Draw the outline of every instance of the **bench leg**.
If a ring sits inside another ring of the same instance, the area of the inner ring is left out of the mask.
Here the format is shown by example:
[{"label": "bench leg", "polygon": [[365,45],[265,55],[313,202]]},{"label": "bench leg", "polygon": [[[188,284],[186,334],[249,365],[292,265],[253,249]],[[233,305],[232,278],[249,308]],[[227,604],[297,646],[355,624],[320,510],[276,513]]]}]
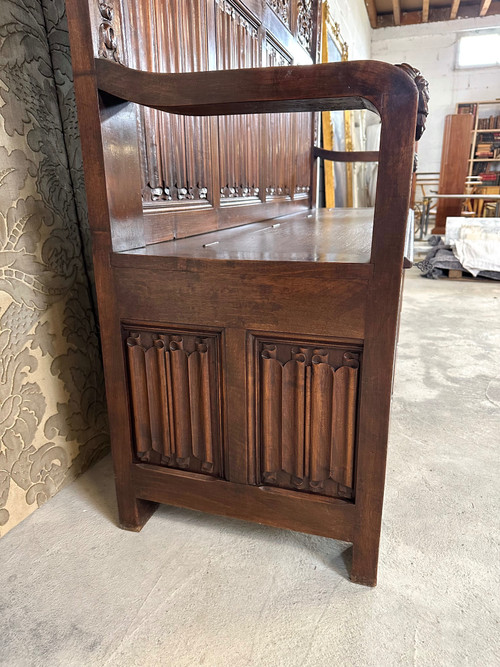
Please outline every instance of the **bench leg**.
[{"label": "bench leg", "polygon": [[117,498],[118,498],[119,524],[120,528],[135,532],[140,532],[143,527],[158,507],[157,503],[139,499],[127,494],[118,491]]},{"label": "bench leg", "polygon": [[352,563],[350,578],[352,582],[367,586],[374,587],[377,583],[378,554],[379,546],[379,534],[375,536],[369,536],[365,539],[361,539],[353,544]]}]

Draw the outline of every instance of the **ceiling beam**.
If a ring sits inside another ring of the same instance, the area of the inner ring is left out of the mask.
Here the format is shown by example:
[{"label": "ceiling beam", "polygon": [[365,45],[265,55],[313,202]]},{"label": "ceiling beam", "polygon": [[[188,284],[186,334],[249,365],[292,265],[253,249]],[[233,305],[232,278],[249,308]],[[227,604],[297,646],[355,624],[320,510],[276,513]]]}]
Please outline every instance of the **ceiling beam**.
[{"label": "ceiling beam", "polygon": [[450,20],[456,19],[460,5],[460,0],[453,0],[453,1],[450,13]]},{"label": "ceiling beam", "polygon": [[400,0],[392,0],[393,13],[394,19],[394,25],[398,26],[401,25],[401,15]]},{"label": "ceiling beam", "polygon": [[377,25],[377,12],[375,4],[375,0],[365,0],[365,4],[369,18],[371,27],[376,29]]},{"label": "ceiling beam", "polygon": [[[479,0],[473,4],[462,3],[457,14],[457,18],[477,18],[480,11],[480,4]],[[450,7],[435,7],[430,6],[428,21],[433,22],[448,21],[450,18]],[[415,10],[403,11],[401,14],[401,25],[413,25],[422,23],[422,10]],[[377,22],[377,28],[394,27],[393,13],[390,13],[378,15]],[[488,16],[498,14],[500,14],[500,0],[491,0],[488,11]]]},{"label": "ceiling beam", "polygon": [[479,17],[480,16],[485,16],[487,13],[489,9],[491,4],[491,0],[482,0],[480,7]]},{"label": "ceiling beam", "polygon": [[[478,0],[472,4],[461,4],[456,18],[469,19],[479,17],[481,2]],[[436,21],[450,21],[450,6],[446,7],[429,7],[429,23],[433,23]],[[422,23],[422,11],[420,9],[401,12],[401,25],[414,25],[417,23]],[[394,19],[392,13],[388,14],[379,14],[377,18],[377,28],[388,28],[394,26]],[[500,14],[500,0],[491,0],[488,10],[488,16],[495,14]]]},{"label": "ceiling beam", "polygon": [[428,22],[429,18],[429,0],[423,0],[422,5],[422,22]]}]

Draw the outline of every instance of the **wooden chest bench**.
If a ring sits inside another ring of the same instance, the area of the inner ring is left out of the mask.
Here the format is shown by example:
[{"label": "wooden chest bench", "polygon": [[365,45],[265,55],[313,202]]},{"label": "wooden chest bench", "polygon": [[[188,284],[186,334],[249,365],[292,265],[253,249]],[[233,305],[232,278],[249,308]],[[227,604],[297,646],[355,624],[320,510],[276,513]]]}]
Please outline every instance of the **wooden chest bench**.
[{"label": "wooden chest bench", "polygon": [[[111,41],[103,55],[85,1],[67,0],[90,218],[120,520],[122,527],[139,531],[159,503],[167,503],[353,542],[352,580],[369,586],[376,583],[390,404],[419,92],[411,71],[374,61],[165,74],[141,71],[113,62]],[[318,152],[313,150],[313,131],[307,133],[310,188],[305,194],[297,191],[276,204],[274,192],[256,192],[257,201],[230,201],[219,208],[201,198],[182,216],[168,200],[161,209],[144,203],[144,183],[137,123],[151,108],[181,117],[213,119],[249,114],[309,114],[326,109],[375,109],[382,121],[376,205],[374,209],[315,209],[313,196]]]}]

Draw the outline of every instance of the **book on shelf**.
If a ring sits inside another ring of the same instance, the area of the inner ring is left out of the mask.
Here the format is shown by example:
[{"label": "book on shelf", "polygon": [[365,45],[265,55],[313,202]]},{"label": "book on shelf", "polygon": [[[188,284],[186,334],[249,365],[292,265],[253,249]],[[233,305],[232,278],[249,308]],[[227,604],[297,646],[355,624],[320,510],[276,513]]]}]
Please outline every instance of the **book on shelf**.
[{"label": "book on shelf", "polygon": [[478,159],[482,158],[487,159],[496,159],[500,157],[500,141],[495,141],[489,142],[477,142],[475,149],[475,158]]},{"label": "book on shelf", "polygon": [[462,104],[458,104],[457,114],[471,114],[475,116],[477,111],[477,104],[473,103],[460,103]]},{"label": "book on shelf", "polygon": [[457,103],[456,114],[471,114],[473,118],[473,130],[470,135],[471,139],[470,152],[468,158],[468,170],[467,177],[471,182],[475,180],[487,191],[500,192],[500,99],[489,102],[471,102]]},{"label": "book on shelf", "polygon": [[479,118],[477,122],[477,130],[500,129],[500,115],[495,116],[491,115],[491,116],[483,118]]},{"label": "book on shelf", "polygon": [[486,130],[480,132],[478,141],[481,143],[488,143],[500,141],[500,131],[490,131]]},{"label": "book on shelf", "polygon": [[477,171],[475,169],[475,174],[480,178],[481,182],[484,186],[500,186],[500,161],[497,163],[491,162],[486,164],[482,163],[476,163]]}]

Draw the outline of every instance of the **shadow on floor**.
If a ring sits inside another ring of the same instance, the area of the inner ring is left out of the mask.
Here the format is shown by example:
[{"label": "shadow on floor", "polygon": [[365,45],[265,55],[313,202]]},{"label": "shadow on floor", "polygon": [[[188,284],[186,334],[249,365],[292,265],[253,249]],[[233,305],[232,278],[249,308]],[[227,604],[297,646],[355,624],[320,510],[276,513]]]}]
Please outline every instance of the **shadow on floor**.
[{"label": "shadow on floor", "polygon": [[[348,543],[317,536],[262,525],[222,516],[211,515],[198,511],[166,505],[160,505],[150,521],[171,522],[187,524],[195,523],[200,525],[200,529],[210,529],[216,532],[229,532],[235,536],[251,538],[259,542],[276,544],[285,541],[296,546],[299,550],[307,552],[321,563],[337,573],[344,579],[348,579],[352,558],[352,548]],[[74,489],[77,495],[83,496],[96,512],[112,523],[120,531],[111,456],[107,456],[75,482]],[[147,523],[143,531],[149,530]]]}]

